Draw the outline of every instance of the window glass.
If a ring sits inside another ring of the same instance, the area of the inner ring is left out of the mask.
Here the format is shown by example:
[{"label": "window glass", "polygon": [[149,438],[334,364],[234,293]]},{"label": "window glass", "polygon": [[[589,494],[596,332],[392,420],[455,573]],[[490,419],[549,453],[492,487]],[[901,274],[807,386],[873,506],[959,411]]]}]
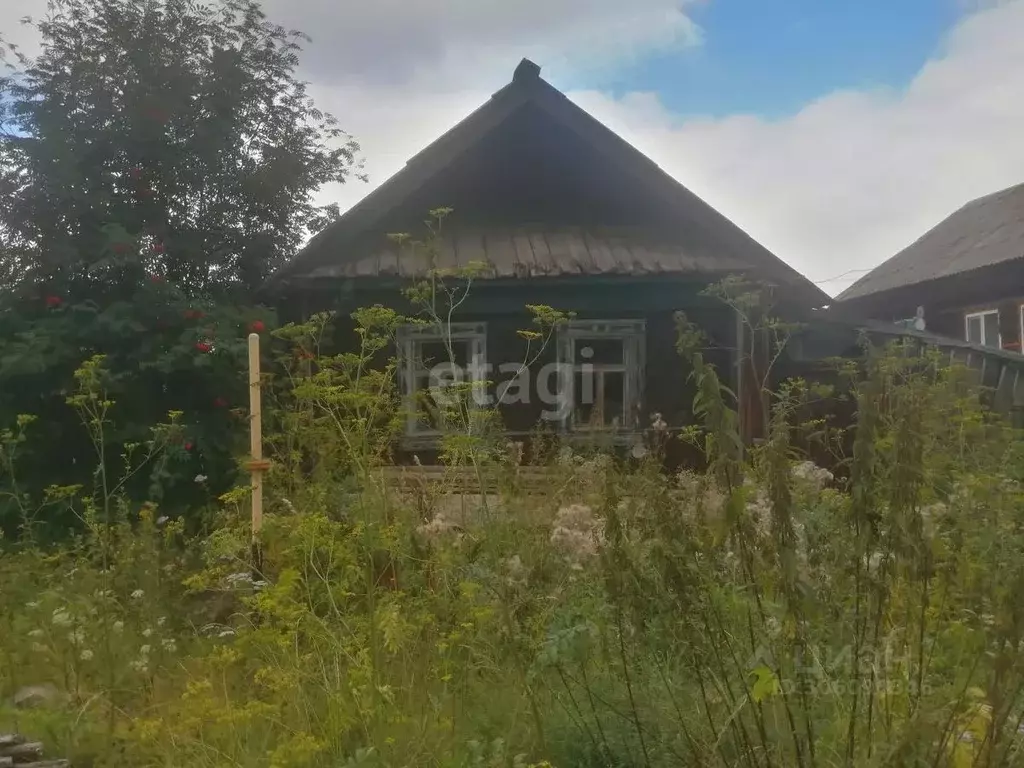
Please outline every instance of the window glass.
[{"label": "window glass", "polygon": [[569,430],[631,430],[637,428],[636,419],[639,412],[644,370],[644,324],[641,320],[602,321],[574,321],[560,329],[559,362],[570,366],[572,379],[564,380],[572,400],[566,401],[563,425]]},{"label": "window glass", "polygon": [[967,341],[972,343],[983,344],[983,326],[981,316],[975,315],[967,316]]},{"label": "window glass", "polygon": [[997,312],[988,313],[983,316],[984,330],[984,338],[983,343],[988,346],[997,347],[1000,345],[999,323],[999,316]]},{"label": "window glass", "polygon": [[624,370],[612,371],[605,370],[583,371],[578,370],[575,374],[573,421],[576,428],[585,429],[618,428],[624,423],[625,407],[625,378],[626,374]]},{"label": "window glass", "polygon": [[998,311],[985,311],[965,315],[966,338],[968,342],[999,348],[1001,343]]},{"label": "window glass", "polygon": [[623,339],[578,338],[575,343],[576,363],[581,364],[623,364]]},{"label": "window glass", "polygon": [[[447,344],[442,333],[424,333],[422,327],[409,327],[400,329],[398,338],[400,355],[403,361],[401,368],[403,393],[407,401],[409,412],[406,430],[408,434],[436,433],[448,429],[464,429],[474,415],[476,397],[473,382],[485,377],[486,331],[484,324],[453,324],[447,329],[455,338],[449,337]],[[480,356],[475,362],[474,355]]]}]

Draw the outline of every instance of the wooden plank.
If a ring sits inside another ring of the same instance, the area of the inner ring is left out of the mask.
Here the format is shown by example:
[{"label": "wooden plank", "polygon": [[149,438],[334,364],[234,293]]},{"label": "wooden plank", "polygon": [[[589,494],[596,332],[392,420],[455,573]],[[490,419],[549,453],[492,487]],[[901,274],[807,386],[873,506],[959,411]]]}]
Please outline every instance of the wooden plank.
[{"label": "wooden plank", "polygon": [[1013,389],[1013,403],[1015,407],[1024,407],[1024,377],[1020,377],[1020,372],[1018,369],[1015,373]]},{"label": "wooden plank", "polygon": [[579,274],[580,270],[572,261],[569,241],[572,235],[562,230],[544,232],[549,251],[550,273],[557,274]]},{"label": "wooden plank", "polygon": [[21,763],[42,756],[43,746],[42,742],[27,742],[2,748],[2,756],[13,758],[15,762]]},{"label": "wooden plank", "polygon": [[382,276],[395,276],[399,274],[399,270],[398,255],[396,251],[396,244],[392,243],[383,247],[377,252],[378,268],[378,274]]},{"label": "wooden plank", "polygon": [[607,273],[616,271],[616,263],[610,247],[606,239],[585,234],[586,241],[596,272]]},{"label": "wooden plank", "polygon": [[462,265],[461,257],[459,249],[460,244],[454,236],[436,238],[433,242],[426,245],[424,249],[424,255],[431,268],[442,270],[454,270]]},{"label": "wooden plank", "polygon": [[484,236],[484,244],[488,262],[494,267],[496,277],[515,277],[520,275],[517,269],[517,258],[516,247],[510,234],[505,232],[493,232]]},{"label": "wooden plank", "polygon": [[650,273],[659,271],[656,265],[656,261],[649,252],[645,245],[638,243],[630,243],[629,247],[630,255],[630,271],[635,274],[639,274]]},{"label": "wooden plank", "polygon": [[613,238],[608,241],[613,259],[616,263],[616,271],[621,272],[627,272],[631,273],[633,270],[633,258],[632,254],[624,241],[618,238]]},{"label": "wooden plank", "polygon": [[464,267],[473,262],[487,263],[487,253],[482,232],[477,230],[460,231],[455,237],[456,259],[459,267]]},{"label": "wooden plank", "polygon": [[428,251],[426,245],[419,243],[411,242],[395,246],[398,250],[398,263],[399,275],[406,277],[423,277],[428,273],[432,266],[428,257]]},{"label": "wooden plank", "polygon": [[1010,373],[1010,365],[1007,361],[1002,361],[994,399],[994,403],[996,410],[1002,413],[1008,413],[1011,409],[1013,405],[1013,398],[1012,385],[1013,379]]},{"label": "wooden plank", "polygon": [[531,274],[536,266],[536,262],[530,238],[528,234],[521,232],[517,232],[512,235],[513,245],[515,249],[517,262],[522,270],[525,274]]},{"label": "wooden plank", "polygon": [[379,275],[379,261],[376,255],[372,255],[358,260],[353,266],[352,273],[348,276],[357,277],[373,277]]},{"label": "wooden plank", "polygon": [[534,257],[534,272],[537,274],[548,274],[552,271],[554,266],[552,262],[550,246],[543,231],[530,231],[529,238]]},{"label": "wooden plank", "polygon": [[577,230],[566,233],[566,238],[568,250],[568,259],[575,271],[586,274],[592,274],[595,270],[594,260],[589,250],[585,236],[582,231]]}]

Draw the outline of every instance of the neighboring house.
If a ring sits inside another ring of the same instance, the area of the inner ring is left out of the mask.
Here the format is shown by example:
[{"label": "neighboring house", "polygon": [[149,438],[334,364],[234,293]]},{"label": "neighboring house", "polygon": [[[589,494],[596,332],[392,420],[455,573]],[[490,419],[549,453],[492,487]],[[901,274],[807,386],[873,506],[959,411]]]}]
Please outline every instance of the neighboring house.
[{"label": "neighboring house", "polygon": [[[380,303],[404,310],[400,289],[434,269],[455,269],[476,263],[487,265],[447,324],[410,326],[400,333],[401,385],[412,403],[430,386],[432,365],[453,357],[471,376],[500,382],[536,351],[517,331],[532,327],[526,304],[544,305],[576,313],[574,321],[563,324],[522,382],[492,390],[508,435],[525,437],[545,423],[566,438],[588,438],[597,431],[620,444],[633,445],[658,416],[673,429],[693,422],[690,364],[676,353],[675,311],[683,310],[713,341],[706,355],[739,397],[743,435],[754,436],[763,420],[763,403],[748,358],[737,350],[751,348],[733,309],[701,293],[709,284],[739,273],[771,286],[779,313],[798,321],[829,301],[828,296],[542,79],[536,65],[524,59],[511,81],[477,110],[406,163],[404,168],[327,228],[273,278],[271,286],[286,317],[331,307],[344,311]],[[405,431],[405,447],[429,450],[444,427],[428,411],[412,410]],[[388,233],[408,233],[421,238],[428,211],[444,206],[452,209],[430,251],[396,243]]]},{"label": "neighboring house", "polygon": [[897,322],[917,318],[916,327],[929,333],[964,340],[978,345],[1020,352],[1024,329],[1024,183],[978,199],[965,205],[925,234],[921,238],[864,276],[836,298],[834,307],[845,316]]}]

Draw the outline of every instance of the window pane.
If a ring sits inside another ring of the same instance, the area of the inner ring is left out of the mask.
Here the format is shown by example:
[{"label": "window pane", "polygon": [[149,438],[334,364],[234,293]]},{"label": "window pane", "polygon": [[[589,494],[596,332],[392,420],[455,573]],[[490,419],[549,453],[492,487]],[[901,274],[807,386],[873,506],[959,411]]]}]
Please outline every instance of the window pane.
[{"label": "window pane", "polygon": [[624,424],[625,372],[605,372],[603,376],[604,386],[603,390],[604,418],[604,424],[617,428]]},{"label": "window pane", "polygon": [[422,389],[416,393],[414,405],[418,430],[441,431],[443,424],[443,407],[435,401],[430,390]]},{"label": "window pane", "polygon": [[587,339],[577,339],[575,343],[576,363],[581,364],[587,363],[598,364],[623,364],[623,339],[609,339],[589,338]]},{"label": "window pane", "polygon": [[982,335],[983,331],[982,320],[980,316],[975,315],[967,317],[967,342],[982,344]]},{"label": "window pane", "polygon": [[434,366],[452,362],[461,367],[466,367],[469,361],[471,342],[466,340],[453,340],[451,344],[451,354],[443,341],[425,341],[415,344],[415,350],[417,367],[429,369]]},{"label": "window pane", "polygon": [[577,371],[575,375],[573,422],[580,429],[620,428],[624,422],[624,391],[625,373],[620,371],[599,371],[584,373]]},{"label": "window pane", "polygon": [[998,347],[1000,342],[999,329],[999,317],[998,313],[990,313],[983,316],[984,328],[984,342],[987,346]]}]

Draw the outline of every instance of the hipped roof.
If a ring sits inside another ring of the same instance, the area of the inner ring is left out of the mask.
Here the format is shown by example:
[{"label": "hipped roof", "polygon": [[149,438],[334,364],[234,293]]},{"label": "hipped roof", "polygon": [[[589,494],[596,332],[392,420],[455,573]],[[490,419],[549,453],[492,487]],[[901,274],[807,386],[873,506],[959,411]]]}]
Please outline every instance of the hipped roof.
[{"label": "hipped roof", "polygon": [[[317,235],[307,246],[271,278],[272,285],[313,279],[319,276],[365,274],[365,269],[352,267],[376,256],[363,250],[366,236],[378,230],[383,238],[386,218],[413,195],[428,186],[436,176],[525,108],[536,109],[596,153],[608,173],[651,190],[678,210],[680,218],[701,229],[705,241],[711,243],[711,261],[718,254],[721,265],[709,264],[707,252],[681,260],[677,271],[698,271],[694,265],[700,264],[703,270],[724,272],[746,271],[752,276],[788,288],[791,297],[814,307],[829,303],[828,296],[700,198],[659,168],[656,164],[579,107],[540,77],[540,67],[524,58],[515,71],[512,81],[466,118],[413,157],[392,177]],[[594,259],[594,271],[600,271],[601,259]],[[560,272],[582,272],[577,265]]]}]

